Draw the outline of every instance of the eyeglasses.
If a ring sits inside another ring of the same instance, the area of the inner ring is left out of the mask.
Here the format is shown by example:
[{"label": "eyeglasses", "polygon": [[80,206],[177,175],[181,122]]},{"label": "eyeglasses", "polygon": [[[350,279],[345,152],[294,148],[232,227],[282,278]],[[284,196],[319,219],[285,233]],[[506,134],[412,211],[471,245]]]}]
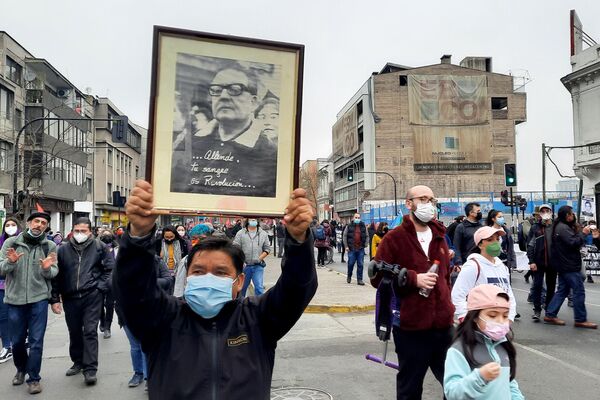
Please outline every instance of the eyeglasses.
[{"label": "eyeglasses", "polygon": [[252,93],[247,86],[243,84],[239,83],[235,83],[227,85],[220,85],[214,84],[209,86],[209,94],[212,96],[220,96],[225,89],[230,96],[237,96],[241,95],[245,91]]},{"label": "eyeglasses", "polygon": [[431,198],[426,196],[422,196],[420,197],[410,198],[409,200],[413,201],[416,199],[418,199],[420,203],[425,204],[430,203],[435,206],[438,204],[438,200],[434,198]]}]

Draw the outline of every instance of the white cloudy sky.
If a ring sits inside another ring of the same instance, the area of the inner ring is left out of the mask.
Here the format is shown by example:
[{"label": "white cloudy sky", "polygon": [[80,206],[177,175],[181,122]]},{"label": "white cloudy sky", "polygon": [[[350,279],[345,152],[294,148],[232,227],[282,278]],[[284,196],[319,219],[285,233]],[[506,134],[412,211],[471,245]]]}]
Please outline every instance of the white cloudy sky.
[{"label": "white cloudy sky", "polygon": [[[600,41],[600,2],[587,0],[575,1],[554,0],[536,1],[433,1],[415,2],[366,0],[307,0],[301,1],[269,0],[190,1],[184,0],[106,1],[29,0],[3,2],[0,26],[37,57],[45,58],[82,90],[90,86],[96,95],[107,96],[136,123],[147,127],[150,80],[152,26],[161,25],[225,34],[299,43],[306,45],[301,159],[327,157],[331,149],[330,141],[321,139],[330,136],[336,113],[373,71],[379,71],[387,61],[415,67],[437,63],[441,54],[452,54],[456,64],[466,56],[493,56],[493,70],[500,73],[529,74],[533,80],[527,85],[527,122],[518,126],[517,153],[520,190],[539,190],[541,186],[541,142],[556,145],[572,145],[572,117],[570,96],[559,79],[570,72],[569,53],[569,9],[576,9],[588,34]],[[571,174],[572,154],[565,150],[552,153],[565,174]],[[549,189],[553,189],[558,175],[553,170],[549,174]]]}]

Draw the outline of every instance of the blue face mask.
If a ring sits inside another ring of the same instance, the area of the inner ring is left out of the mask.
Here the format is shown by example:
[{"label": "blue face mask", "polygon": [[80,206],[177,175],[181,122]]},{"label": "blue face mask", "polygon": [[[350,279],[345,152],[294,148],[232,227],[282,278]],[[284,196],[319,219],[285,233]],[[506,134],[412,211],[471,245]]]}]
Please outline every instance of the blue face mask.
[{"label": "blue face mask", "polygon": [[354,219],[354,223],[357,224],[359,224],[360,223],[360,219]]},{"label": "blue face mask", "polygon": [[202,317],[208,319],[215,317],[222,309],[225,303],[232,300],[232,288],[234,280],[228,277],[218,277],[209,273],[208,274],[188,277],[184,293],[184,297],[187,303],[192,309],[195,312]]},{"label": "blue face mask", "polygon": [[257,227],[258,223],[258,222],[254,220],[250,220],[252,221],[249,221],[249,226],[252,227]]},{"label": "blue face mask", "polygon": [[505,220],[504,217],[499,217],[496,219],[496,223],[501,226],[505,224]]}]

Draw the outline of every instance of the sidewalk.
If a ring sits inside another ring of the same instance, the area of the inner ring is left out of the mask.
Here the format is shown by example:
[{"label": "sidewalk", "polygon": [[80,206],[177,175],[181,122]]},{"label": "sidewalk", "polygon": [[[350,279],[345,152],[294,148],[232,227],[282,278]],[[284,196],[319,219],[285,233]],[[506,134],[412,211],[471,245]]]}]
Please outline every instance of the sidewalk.
[{"label": "sidewalk", "polygon": [[[356,277],[354,276],[350,285],[346,281],[346,275],[335,270],[332,266],[343,267],[342,263],[336,263],[323,268],[317,268],[318,284],[318,288],[314,297],[305,312],[310,313],[344,313],[374,311],[375,307],[375,296],[376,290],[370,285],[366,269],[366,261],[365,263],[364,280],[366,285],[360,286],[356,284]],[[277,258],[269,254],[266,260],[267,266],[264,273],[264,279],[265,289],[272,287],[276,282],[281,272],[281,258]]]}]

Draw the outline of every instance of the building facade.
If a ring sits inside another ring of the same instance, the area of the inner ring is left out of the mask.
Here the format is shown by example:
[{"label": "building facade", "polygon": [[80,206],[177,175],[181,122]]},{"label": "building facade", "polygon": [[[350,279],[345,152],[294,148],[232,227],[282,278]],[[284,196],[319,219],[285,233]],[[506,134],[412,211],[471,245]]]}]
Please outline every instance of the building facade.
[{"label": "building facade", "polygon": [[408,188],[418,184],[430,186],[438,197],[448,198],[478,192],[498,192],[504,188],[504,163],[515,163],[516,157],[515,143],[516,125],[525,121],[525,93],[515,90],[512,76],[492,72],[492,59],[485,57],[467,57],[458,65],[452,65],[450,56],[443,56],[440,64],[414,68],[389,63],[378,73],[374,73],[341,110],[333,129],[334,207],[340,219],[348,218],[360,208],[364,200],[394,200],[394,180],[398,198],[403,199]]},{"label": "building facade", "polygon": [[570,62],[572,67],[572,72],[561,79],[562,83],[571,94],[573,109],[573,124],[574,146],[582,146],[574,149],[574,170],[577,177],[583,180],[583,195],[597,195],[596,204],[598,208],[600,201],[600,90],[600,45],[590,40],[583,30],[583,26],[575,11],[571,10],[570,18],[571,44]]},{"label": "building facade", "polygon": [[113,143],[111,131],[114,119],[118,116],[124,115],[109,99],[100,97],[95,100],[95,118],[107,121],[95,121],[95,128],[96,134],[94,160],[94,196],[95,222],[96,226],[116,227],[127,223],[124,207],[119,206],[118,202],[113,202],[115,195],[123,198],[124,202],[135,185],[135,180],[144,175],[142,168],[142,143],[146,137],[146,130],[130,122],[127,130],[126,141],[122,143]]}]

